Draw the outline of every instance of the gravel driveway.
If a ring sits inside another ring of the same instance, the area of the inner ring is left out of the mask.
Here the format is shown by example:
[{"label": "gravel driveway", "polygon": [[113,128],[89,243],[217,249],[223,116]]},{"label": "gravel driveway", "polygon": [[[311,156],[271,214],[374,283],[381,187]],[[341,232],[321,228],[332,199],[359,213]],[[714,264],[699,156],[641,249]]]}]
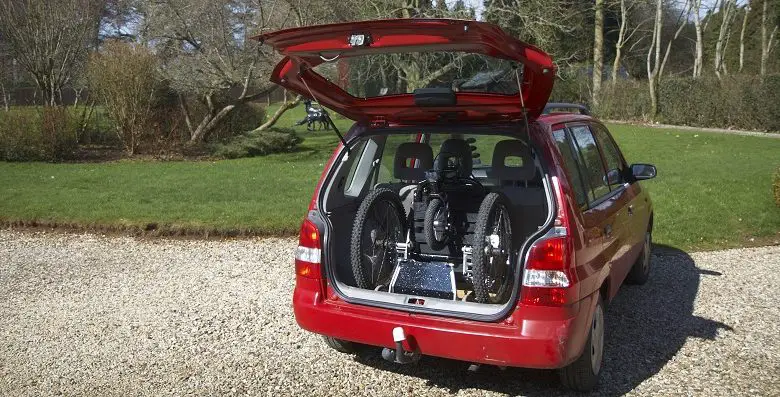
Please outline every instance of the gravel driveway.
[{"label": "gravel driveway", "polygon": [[[551,395],[562,394],[554,372],[486,367],[475,373],[465,371],[468,364],[425,356],[417,366],[393,366],[370,352],[355,357],[330,351],[318,337],[297,328],[291,311],[293,239],[274,239],[228,241],[144,240],[100,236],[0,230],[0,395],[135,395],[232,394],[287,395]],[[653,258],[654,274],[644,287],[625,287],[607,309],[606,364],[599,392],[606,394],[780,395],[780,307],[780,246],[690,254],[657,246]]]}]

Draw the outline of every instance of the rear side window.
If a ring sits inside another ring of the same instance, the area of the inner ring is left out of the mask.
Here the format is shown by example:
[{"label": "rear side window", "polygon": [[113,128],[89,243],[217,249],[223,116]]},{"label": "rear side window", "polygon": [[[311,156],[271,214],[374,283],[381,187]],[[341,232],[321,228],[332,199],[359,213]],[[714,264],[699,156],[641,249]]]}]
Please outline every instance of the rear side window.
[{"label": "rear side window", "polygon": [[561,154],[564,165],[573,189],[575,193],[577,203],[580,208],[586,207],[588,199],[588,194],[585,189],[583,178],[582,171],[577,161],[575,153],[568,135],[564,129],[553,131],[553,136],[557,146]]},{"label": "rear side window", "polygon": [[355,197],[359,197],[372,171],[371,164],[376,154],[378,147],[377,143],[373,140],[364,140],[353,147],[351,156],[359,156],[352,160],[349,173],[347,176],[347,187],[344,192],[346,196]]},{"label": "rear side window", "polygon": [[595,124],[592,127],[603,153],[607,168],[608,181],[611,191],[619,188],[622,184],[626,182],[624,177],[626,169],[626,167],[620,154],[619,150],[609,135],[605,127]]},{"label": "rear side window", "polygon": [[573,139],[578,149],[581,160],[584,165],[584,176],[590,188],[589,197],[591,202],[595,201],[608,194],[610,190],[606,182],[606,174],[602,160],[601,154],[591,130],[588,126],[575,126],[570,128]]}]

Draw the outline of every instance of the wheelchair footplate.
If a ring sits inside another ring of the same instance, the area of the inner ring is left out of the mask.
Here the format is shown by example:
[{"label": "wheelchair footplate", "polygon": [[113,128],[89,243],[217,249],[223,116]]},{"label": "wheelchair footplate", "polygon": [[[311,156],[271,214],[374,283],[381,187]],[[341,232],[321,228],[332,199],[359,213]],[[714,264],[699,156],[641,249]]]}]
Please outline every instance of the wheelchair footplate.
[{"label": "wheelchair footplate", "polygon": [[455,300],[457,295],[456,288],[454,270],[451,264],[444,262],[428,262],[418,261],[411,259],[399,259],[391,281],[389,291],[395,293],[418,296],[451,300]]}]

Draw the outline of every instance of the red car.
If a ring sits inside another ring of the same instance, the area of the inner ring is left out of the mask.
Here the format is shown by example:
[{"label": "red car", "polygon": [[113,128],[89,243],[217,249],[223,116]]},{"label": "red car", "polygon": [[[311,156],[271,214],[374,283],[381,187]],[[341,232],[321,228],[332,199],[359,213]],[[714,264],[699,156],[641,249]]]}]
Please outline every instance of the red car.
[{"label": "red car", "polygon": [[422,354],[491,365],[559,369],[564,385],[580,391],[594,388],[601,369],[604,341],[604,306],[614,297],[623,281],[642,284],[649,278],[653,209],[648,193],[638,182],[656,176],[654,165],[627,163],[605,125],[587,115],[571,114],[542,115],[555,79],[555,68],[549,55],[508,35],[494,25],[475,21],[414,19],[355,22],[282,30],[257,37],[284,55],[272,74],[273,82],[309,98],[355,121],[324,169],[304,221],[295,258],[296,284],[293,300],[295,316],[301,328],[323,335],[330,346],[345,353],[364,345],[383,347],[383,358],[398,363],[415,362]]}]

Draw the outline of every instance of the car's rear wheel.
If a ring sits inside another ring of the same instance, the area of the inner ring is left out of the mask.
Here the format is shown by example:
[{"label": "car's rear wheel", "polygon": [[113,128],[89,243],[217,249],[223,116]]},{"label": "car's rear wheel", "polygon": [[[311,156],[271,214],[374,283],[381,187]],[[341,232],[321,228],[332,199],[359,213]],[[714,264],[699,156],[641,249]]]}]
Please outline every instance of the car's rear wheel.
[{"label": "car's rear wheel", "polygon": [[363,345],[348,341],[327,336],[323,336],[324,341],[328,346],[337,351],[342,353],[353,354],[358,352]]},{"label": "car's rear wheel", "polygon": [[395,265],[396,255],[396,243],[405,241],[406,229],[403,206],[397,194],[390,189],[380,188],[368,194],[358,209],[352,231],[350,253],[354,278],[358,287],[368,289],[373,289],[388,285]]},{"label": "car's rear wheel", "polygon": [[597,305],[593,315],[586,343],[582,353],[574,362],[563,368],[559,372],[561,381],[564,386],[572,390],[583,392],[590,391],[597,385],[602,365],[604,344],[604,318],[603,301],[599,296]]},{"label": "car's rear wheel", "polygon": [[640,285],[646,283],[648,280],[650,275],[651,261],[652,237],[652,231],[648,230],[645,235],[642,250],[639,256],[626,277],[626,283]]}]

